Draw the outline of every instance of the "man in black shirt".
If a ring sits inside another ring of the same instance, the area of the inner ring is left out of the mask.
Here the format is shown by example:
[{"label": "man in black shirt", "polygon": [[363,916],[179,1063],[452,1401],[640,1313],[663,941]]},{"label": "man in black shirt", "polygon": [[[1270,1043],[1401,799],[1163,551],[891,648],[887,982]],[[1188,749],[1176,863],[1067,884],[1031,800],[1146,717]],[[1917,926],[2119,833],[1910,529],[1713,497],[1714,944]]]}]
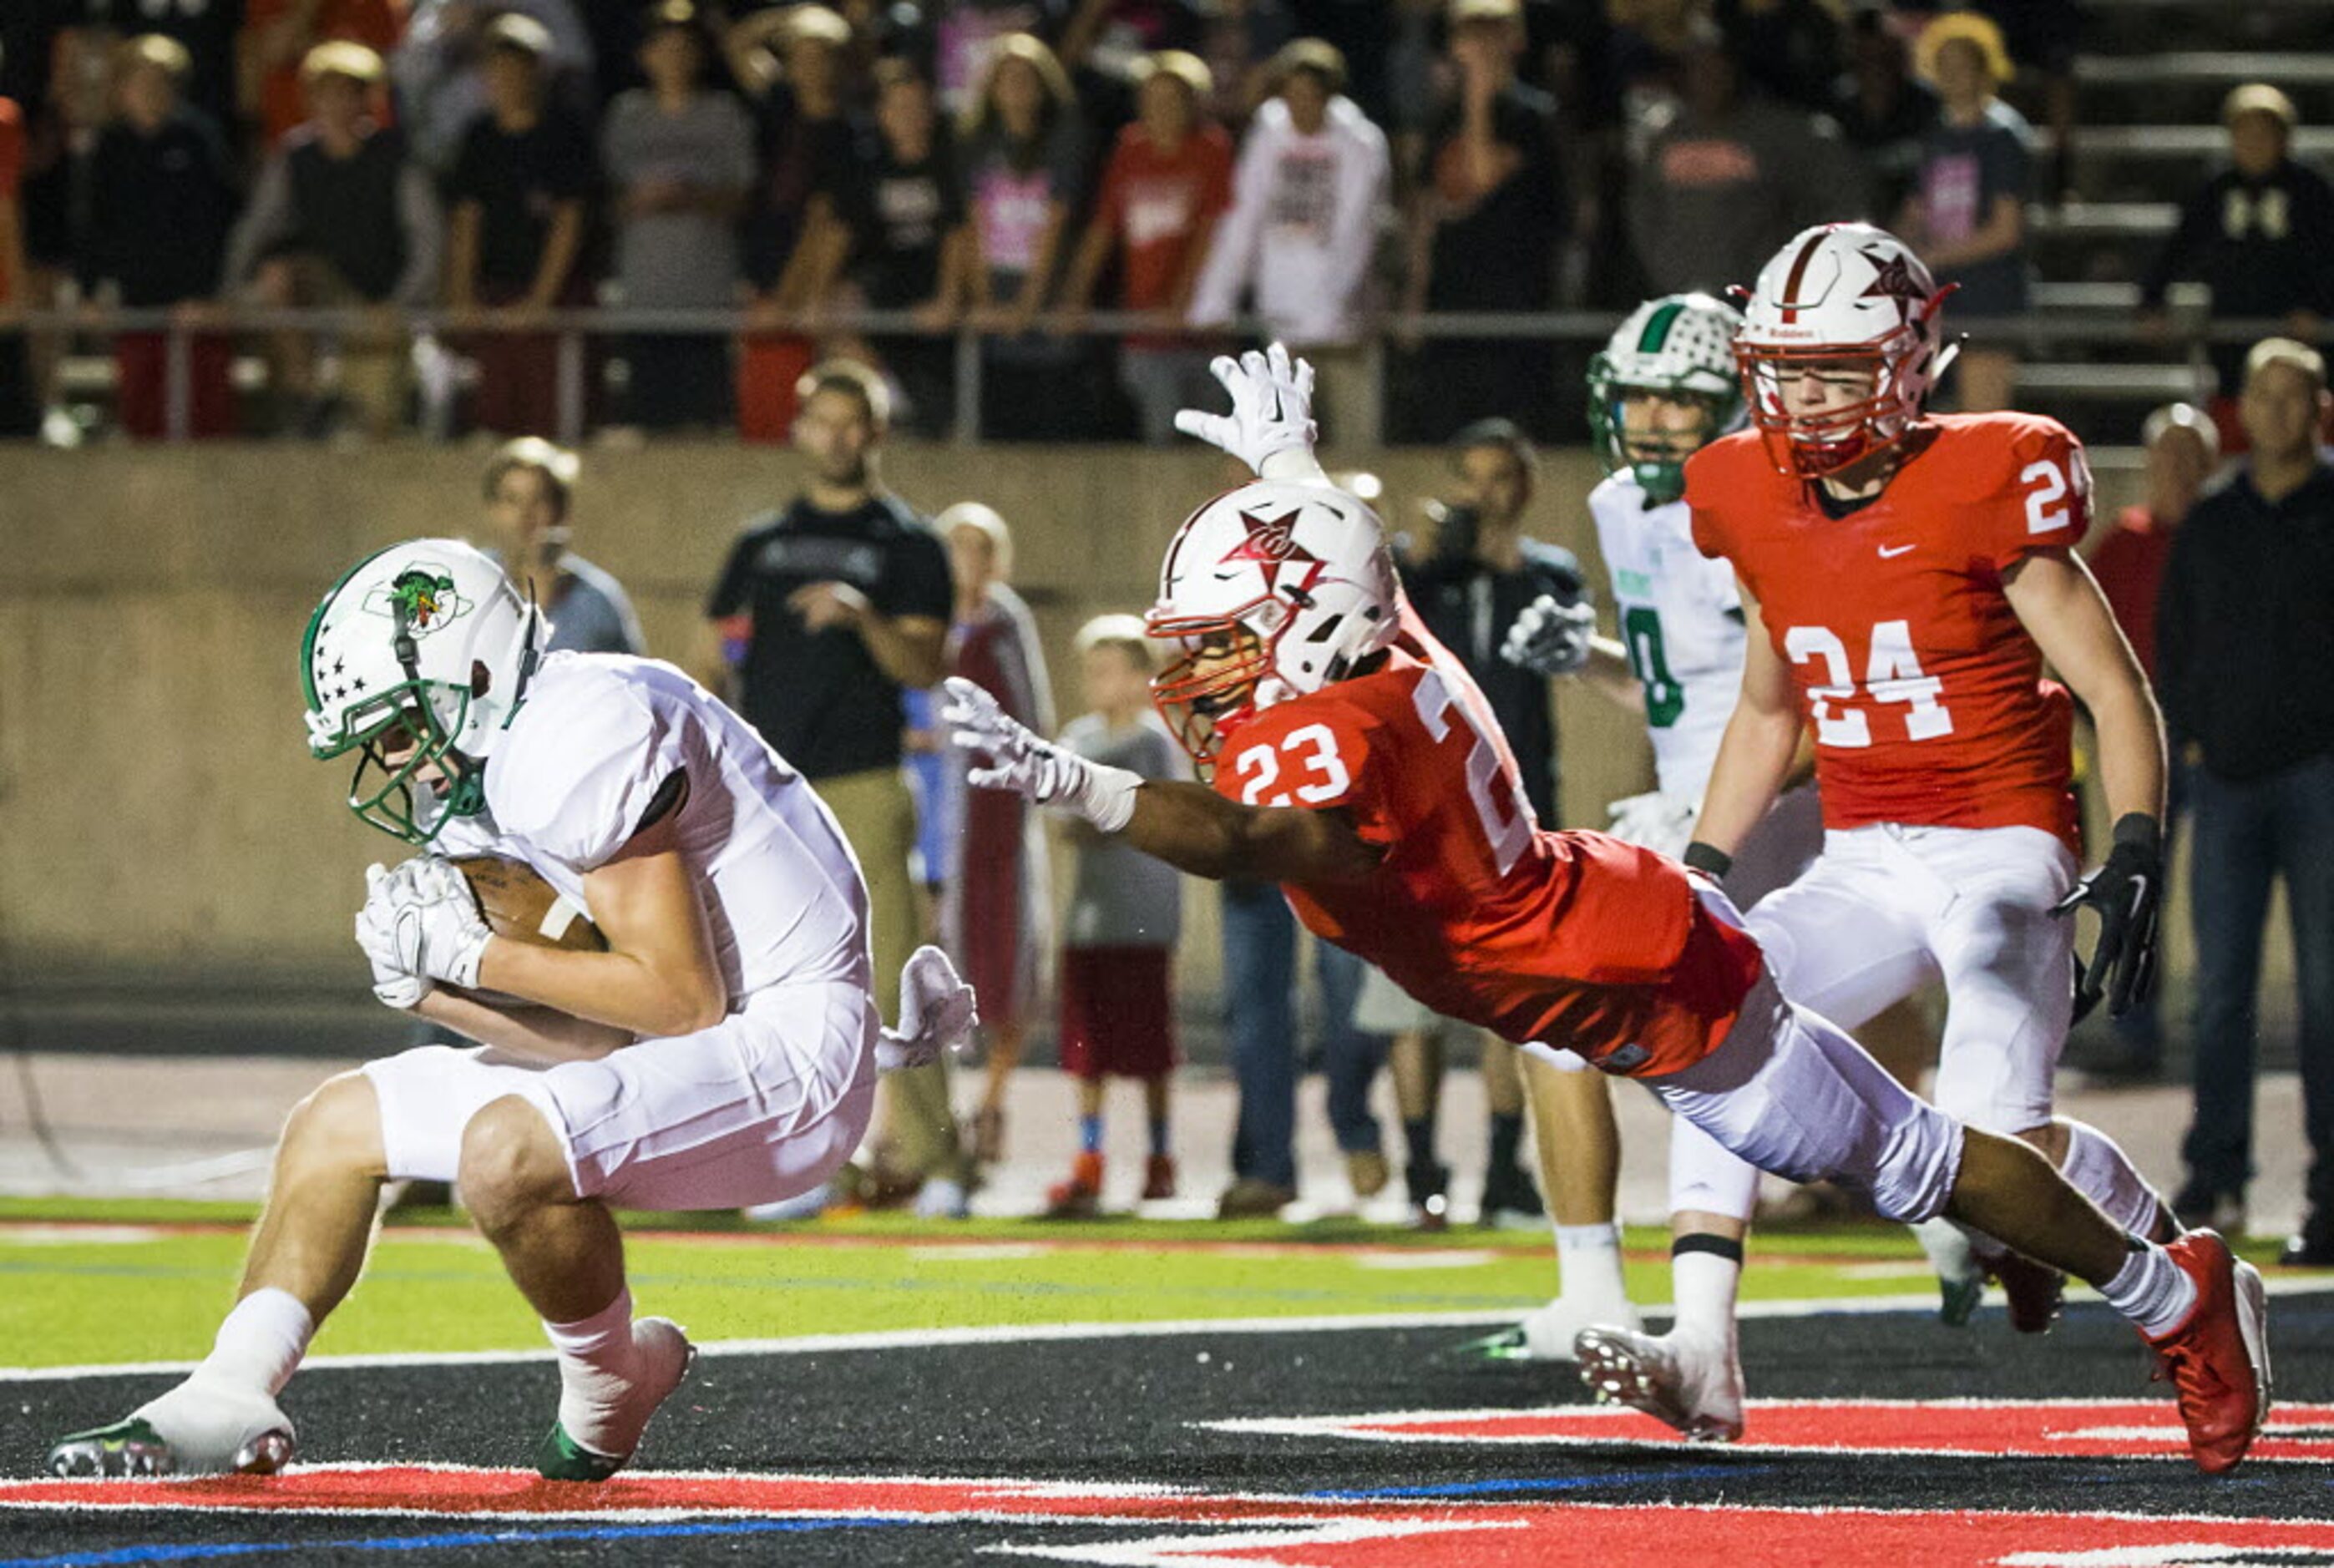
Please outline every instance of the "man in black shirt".
[{"label": "man in black shirt", "polygon": [[[2334,313],[2334,186],[2289,155],[2295,112],[2291,100],[2272,85],[2255,83],[2235,89],[2224,102],[2223,118],[2230,137],[2231,166],[2214,175],[2183,205],[2178,224],[2142,280],[2142,319],[2161,330],[2165,290],[2175,278],[2200,281],[2211,290],[2211,313],[2219,319],[2281,318],[2294,337],[2314,339],[2319,320]],[[2234,396],[2245,356],[2241,347],[2229,343],[2211,350],[2223,396]]]},{"label": "man in black shirt", "polygon": [[[844,184],[844,217],[852,235],[851,273],[867,306],[877,310],[919,312],[932,327],[945,326],[952,320],[955,269],[964,265],[956,254],[969,245],[963,186],[931,84],[911,62],[893,57],[878,63],[874,74],[877,94],[873,127],[861,141],[855,174]],[[908,395],[907,422],[924,435],[943,434],[951,416],[954,346],[946,339],[888,334],[872,339],[870,344]]]},{"label": "man in black shirt", "polygon": [[[597,178],[590,133],[547,97],[545,62],[553,42],[547,29],[528,16],[512,12],[497,18],[486,31],[485,76],[489,105],[466,130],[444,191],[448,211],[447,303],[454,312],[487,311],[505,327],[523,323],[556,306],[584,303],[589,297],[589,280],[580,264],[586,236],[586,202]],[[506,434],[551,434],[557,416],[556,339],[551,333],[506,330],[482,334],[463,346],[480,366],[474,413],[478,426]]]},{"label": "man in black shirt", "polygon": [[[1557,114],[1553,99],[1516,81],[1516,59],[1525,39],[1520,5],[1514,0],[1461,0],[1452,7],[1450,51],[1460,89],[1434,136],[1412,214],[1410,274],[1404,300],[1405,313],[1543,312],[1554,306],[1558,254],[1569,228],[1568,206],[1556,149]],[[1481,418],[1505,416],[1543,438],[1553,434],[1556,376],[1548,344],[1536,341],[1450,339],[1428,344],[1413,380],[1414,434],[1431,441]]]},{"label": "man in black shirt", "polygon": [[[917,938],[909,857],[915,835],[915,808],[902,774],[902,688],[939,682],[953,592],[945,550],[921,517],[881,486],[874,454],[888,425],[888,397],[875,372],[852,361],[831,361],[812,369],[798,386],[795,444],[812,467],[809,486],[783,511],[753,525],[738,540],[710,595],[691,670],[714,691],[728,692],[735,676],[738,708],[826,802],[858,856],[868,888],[877,996],[896,1015],[896,977]],[[944,1063],[884,1074],[889,1173],[921,1184],[924,1212],[960,1216],[970,1170],[950,1106]]]},{"label": "man in black shirt", "polygon": [[2208,489],[2176,533],[2157,610],[2157,682],[2172,746],[2191,760],[2193,832],[2191,910],[2199,964],[2194,1026],[2195,1116],[2182,1150],[2191,1176],[2174,1205],[2184,1222],[2239,1218],[2251,1165],[2258,986],[2262,929],[2274,880],[2286,882],[2300,1003],[2300,1054],[2306,1132],[2311,1148],[2308,1216],[2281,1261],[2307,1266],[2334,1265],[2334,637],[2329,637],[2329,605],[2334,605],[2334,470],[2315,443],[2330,406],[2322,357],[2301,342],[2271,338],[2247,355],[2241,413],[2251,444],[2251,458]]}]

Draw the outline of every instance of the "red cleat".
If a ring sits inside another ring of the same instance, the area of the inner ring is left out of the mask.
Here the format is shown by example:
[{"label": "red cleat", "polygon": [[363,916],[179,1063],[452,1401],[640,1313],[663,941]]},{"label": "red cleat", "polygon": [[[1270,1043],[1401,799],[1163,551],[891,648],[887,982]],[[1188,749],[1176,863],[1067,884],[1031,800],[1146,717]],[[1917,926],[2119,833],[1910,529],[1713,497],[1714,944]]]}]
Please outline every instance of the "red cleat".
[{"label": "red cleat", "polygon": [[1098,1152],[1082,1151],[1075,1159],[1070,1179],[1049,1189],[1046,1217],[1059,1219],[1091,1219],[1099,1215],[1104,1171],[1103,1157]]},{"label": "red cleat", "polygon": [[2165,1249],[2194,1283],[2199,1299],[2189,1315],[2176,1329],[2149,1341],[2163,1362],[2157,1376],[2173,1381],[2195,1464],[2207,1473],[2221,1474],[2238,1464],[2260,1430],[2271,1405],[2271,1377],[2266,1333],[2265,1294],[2258,1271],[2234,1257],[2217,1232],[2204,1229],[2187,1232]]},{"label": "red cleat", "polygon": [[2006,1252],[1986,1261],[1988,1274],[2003,1290],[2010,1324],[2015,1332],[2024,1334],[2047,1333],[2061,1313],[2066,1275],[2013,1252]]}]

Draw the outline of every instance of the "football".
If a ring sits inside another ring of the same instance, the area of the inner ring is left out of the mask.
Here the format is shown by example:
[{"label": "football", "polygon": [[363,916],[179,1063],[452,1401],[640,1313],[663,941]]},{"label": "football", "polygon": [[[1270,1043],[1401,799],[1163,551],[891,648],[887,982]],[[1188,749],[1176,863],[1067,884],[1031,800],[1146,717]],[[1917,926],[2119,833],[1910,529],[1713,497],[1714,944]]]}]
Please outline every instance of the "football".
[{"label": "football", "polygon": [[577,951],[605,951],[607,940],[579,907],[563,896],[529,866],[521,861],[492,856],[454,858],[450,863],[464,876],[490,928],[496,935],[515,940]]}]

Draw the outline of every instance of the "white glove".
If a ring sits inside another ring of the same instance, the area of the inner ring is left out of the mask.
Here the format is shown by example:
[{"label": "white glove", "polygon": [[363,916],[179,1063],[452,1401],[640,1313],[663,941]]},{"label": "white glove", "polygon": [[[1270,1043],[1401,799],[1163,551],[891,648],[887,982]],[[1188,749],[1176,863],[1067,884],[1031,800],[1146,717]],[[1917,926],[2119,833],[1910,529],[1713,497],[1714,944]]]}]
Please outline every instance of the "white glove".
[{"label": "white glove", "polygon": [[378,901],[386,906],[384,927],[389,953],[396,967],[406,974],[475,989],[483,954],[491,934],[465,879],[448,861],[437,856],[420,856],[406,862],[379,883]]},{"label": "white glove", "polygon": [[1056,806],[1073,812],[1104,832],[1121,832],[1133,815],[1142,776],[1128,770],[1096,764],[1039,737],[1005,713],[988,691],[962,677],[950,677],[944,683],[947,697],[940,715],[950,726],[953,745],[992,759],[987,766],[970,766],[966,778],[976,787],[1009,791],[1036,804]]},{"label": "white glove", "polygon": [[917,949],[901,973],[900,1028],[881,1030],[874,1057],[880,1072],[921,1066],[940,1059],[943,1054],[964,1050],[979,1021],[973,987],[962,981],[945,953],[929,944]]},{"label": "white glove", "polygon": [[393,880],[393,874],[378,862],[366,868],[368,899],[355,918],[355,938],[372,967],[374,995],[386,1005],[403,1011],[414,1007],[435,988],[428,976],[414,973],[401,959],[393,933],[394,913],[384,890]]},{"label": "white glove", "polygon": [[1275,341],[1267,351],[1249,351],[1236,360],[1225,355],[1213,359],[1210,369],[1231,397],[1231,413],[1223,416],[1196,409],[1181,409],[1173,418],[1177,429],[1215,446],[1245,463],[1261,478],[1326,482],[1313,452],[1318,431],[1309,414],[1315,373],[1307,361],[1292,359],[1284,345]]},{"label": "white glove", "polygon": [[1563,603],[1551,595],[1541,594],[1519,612],[1501,645],[1500,657],[1509,663],[1545,677],[1572,674],[1587,665],[1596,621],[1594,608],[1587,602]]},{"label": "white glove", "polygon": [[1609,804],[1610,824],[1607,830],[1613,836],[1674,859],[1682,855],[1692,837],[1692,831],[1699,813],[1699,803],[1654,791],[1617,800]]}]

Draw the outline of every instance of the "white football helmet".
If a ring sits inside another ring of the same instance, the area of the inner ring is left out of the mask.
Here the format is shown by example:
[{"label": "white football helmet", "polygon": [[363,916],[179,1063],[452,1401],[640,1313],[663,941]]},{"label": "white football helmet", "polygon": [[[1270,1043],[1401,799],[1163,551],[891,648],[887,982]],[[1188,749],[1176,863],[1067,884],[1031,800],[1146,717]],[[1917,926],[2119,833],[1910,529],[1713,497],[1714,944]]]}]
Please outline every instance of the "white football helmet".
[{"label": "white football helmet", "polygon": [[1193,513],[1180,528],[1165,556],[1159,601],[1144,618],[1150,636],[1176,642],[1183,654],[1153,681],[1154,703],[1195,762],[1207,769],[1228,733],[1259,711],[1343,678],[1363,659],[1393,644],[1401,621],[1402,591],[1379,519],[1365,505],[1341,490],[1316,484],[1258,480],[1222,495]]},{"label": "white football helmet", "polygon": [[360,561],[324,597],[309,620],[301,651],[310,750],[321,761],[362,747],[348,804],[362,821],[417,845],[429,843],[452,816],[475,814],[484,807],[484,763],[520,706],[549,630],[538,609],[525,600],[494,560],[466,542],[443,538],[410,541]]},{"label": "white football helmet", "polygon": [[[1688,293],[1645,301],[1625,320],[1588,368],[1589,415],[1595,445],[1607,474],[1628,469],[1653,502],[1668,503],[1683,495],[1683,461],[1701,445],[1741,426],[1743,411],[1741,384],[1732,344],[1743,319],[1732,307],[1708,293]],[[1706,406],[1709,416],[1696,437],[1649,443],[1633,441],[1626,429],[1624,403],[1630,391],[1647,391]]]},{"label": "white football helmet", "polygon": [[[1943,342],[1939,322],[1942,304],[1955,284],[1940,289],[1919,257],[1895,236],[1869,225],[1843,223],[1813,226],[1792,239],[1760,270],[1735,348],[1751,416],[1779,473],[1810,478],[1838,471],[1899,440],[1925,409],[1927,399],[1956,351]],[[1837,406],[1811,407],[1801,399],[1801,385],[1811,370],[1869,370],[1869,392]]]}]

